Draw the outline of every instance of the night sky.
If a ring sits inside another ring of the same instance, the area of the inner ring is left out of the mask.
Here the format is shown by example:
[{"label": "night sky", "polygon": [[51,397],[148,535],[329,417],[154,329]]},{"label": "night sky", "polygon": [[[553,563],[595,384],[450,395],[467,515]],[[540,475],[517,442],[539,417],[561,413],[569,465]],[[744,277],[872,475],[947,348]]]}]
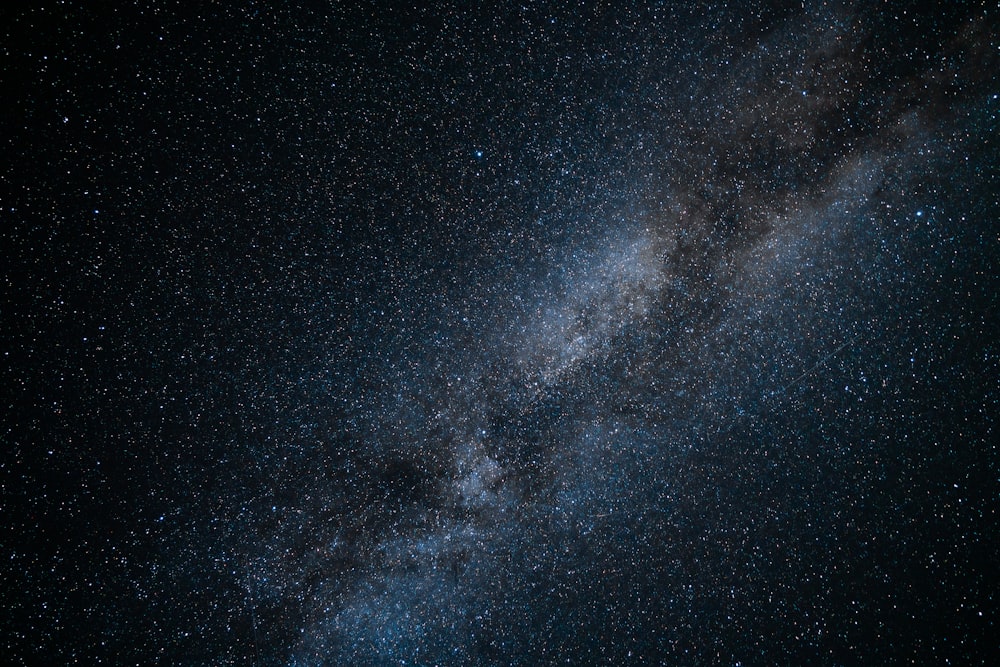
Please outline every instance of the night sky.
[{"label": "night sky", "polygon": [[383,3],[26,2],[0,11],[0,353],[0,662],[15,664],[368,665],[983,665],[1000,644],[1000,14],[995,3],[779,2],[546,3],[529,0],[478,9],[441,3],[429,10]]}]

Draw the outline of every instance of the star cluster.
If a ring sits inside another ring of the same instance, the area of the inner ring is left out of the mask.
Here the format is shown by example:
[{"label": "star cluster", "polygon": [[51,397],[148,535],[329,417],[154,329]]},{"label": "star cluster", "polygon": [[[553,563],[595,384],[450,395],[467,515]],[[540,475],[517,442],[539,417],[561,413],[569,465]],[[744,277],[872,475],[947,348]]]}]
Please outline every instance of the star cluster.
[{"label": "star cluster", "polygon": [[3,418],[0,642],[13,664],[537,665],[542,664],[975,664],[995,648],[998,580],[998,280],[1000,16],[989,4],[798,2],[520,4],[471,9],[448,3],[426,8],[379,3],[191,6],[159,1],[100,8],[66,1],[4,11],[2,80]]}]

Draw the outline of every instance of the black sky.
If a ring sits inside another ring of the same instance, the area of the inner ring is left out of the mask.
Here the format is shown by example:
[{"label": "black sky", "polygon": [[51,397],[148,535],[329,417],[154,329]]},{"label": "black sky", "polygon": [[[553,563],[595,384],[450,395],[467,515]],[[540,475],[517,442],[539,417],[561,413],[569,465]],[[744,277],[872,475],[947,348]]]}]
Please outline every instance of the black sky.
[{"label": "black sky", "polygon": [[568,665],[984,664],[997,646],[998,536],[998,278],[1000,23],[992,3],[791,3],[525,3],[468,9],[461,3],[419,9],[382,3],[209,4],[57,2],[0,10],[0,249],[3,257],[0,650],[12,664]]}]

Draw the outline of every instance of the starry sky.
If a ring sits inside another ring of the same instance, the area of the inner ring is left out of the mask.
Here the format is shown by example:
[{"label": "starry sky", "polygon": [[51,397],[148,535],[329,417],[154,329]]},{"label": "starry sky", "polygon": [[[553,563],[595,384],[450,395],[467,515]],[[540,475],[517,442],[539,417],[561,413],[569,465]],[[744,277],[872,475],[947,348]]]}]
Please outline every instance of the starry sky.
[{"label": "starry sky", "polygon": [[0,388],[0,650],[12,664],[388,665],[763,665],[982,664],[997,646],[1000,585],[1000,315],[1000,12],[992,2],[712,2],[458,3],[187,3],[147,1],[126,3],[36,2],[0,10],[0,246],[2,275]]}]

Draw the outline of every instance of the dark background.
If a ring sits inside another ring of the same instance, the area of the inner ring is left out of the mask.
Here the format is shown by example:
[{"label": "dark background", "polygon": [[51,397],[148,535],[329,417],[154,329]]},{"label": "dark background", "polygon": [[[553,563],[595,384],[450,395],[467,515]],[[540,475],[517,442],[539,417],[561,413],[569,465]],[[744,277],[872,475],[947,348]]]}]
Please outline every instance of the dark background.
[{"label": "dark background", "polygon": [[55,2],[0,10],[0,251],[3,256],[0,487],[0,651],[10,664],[985,664],[997,645],[998,350],[998,15],[991,3],[632,3],[518,3],[471,10],[448,4],[422,10],[382,3],[211,4]]}]

